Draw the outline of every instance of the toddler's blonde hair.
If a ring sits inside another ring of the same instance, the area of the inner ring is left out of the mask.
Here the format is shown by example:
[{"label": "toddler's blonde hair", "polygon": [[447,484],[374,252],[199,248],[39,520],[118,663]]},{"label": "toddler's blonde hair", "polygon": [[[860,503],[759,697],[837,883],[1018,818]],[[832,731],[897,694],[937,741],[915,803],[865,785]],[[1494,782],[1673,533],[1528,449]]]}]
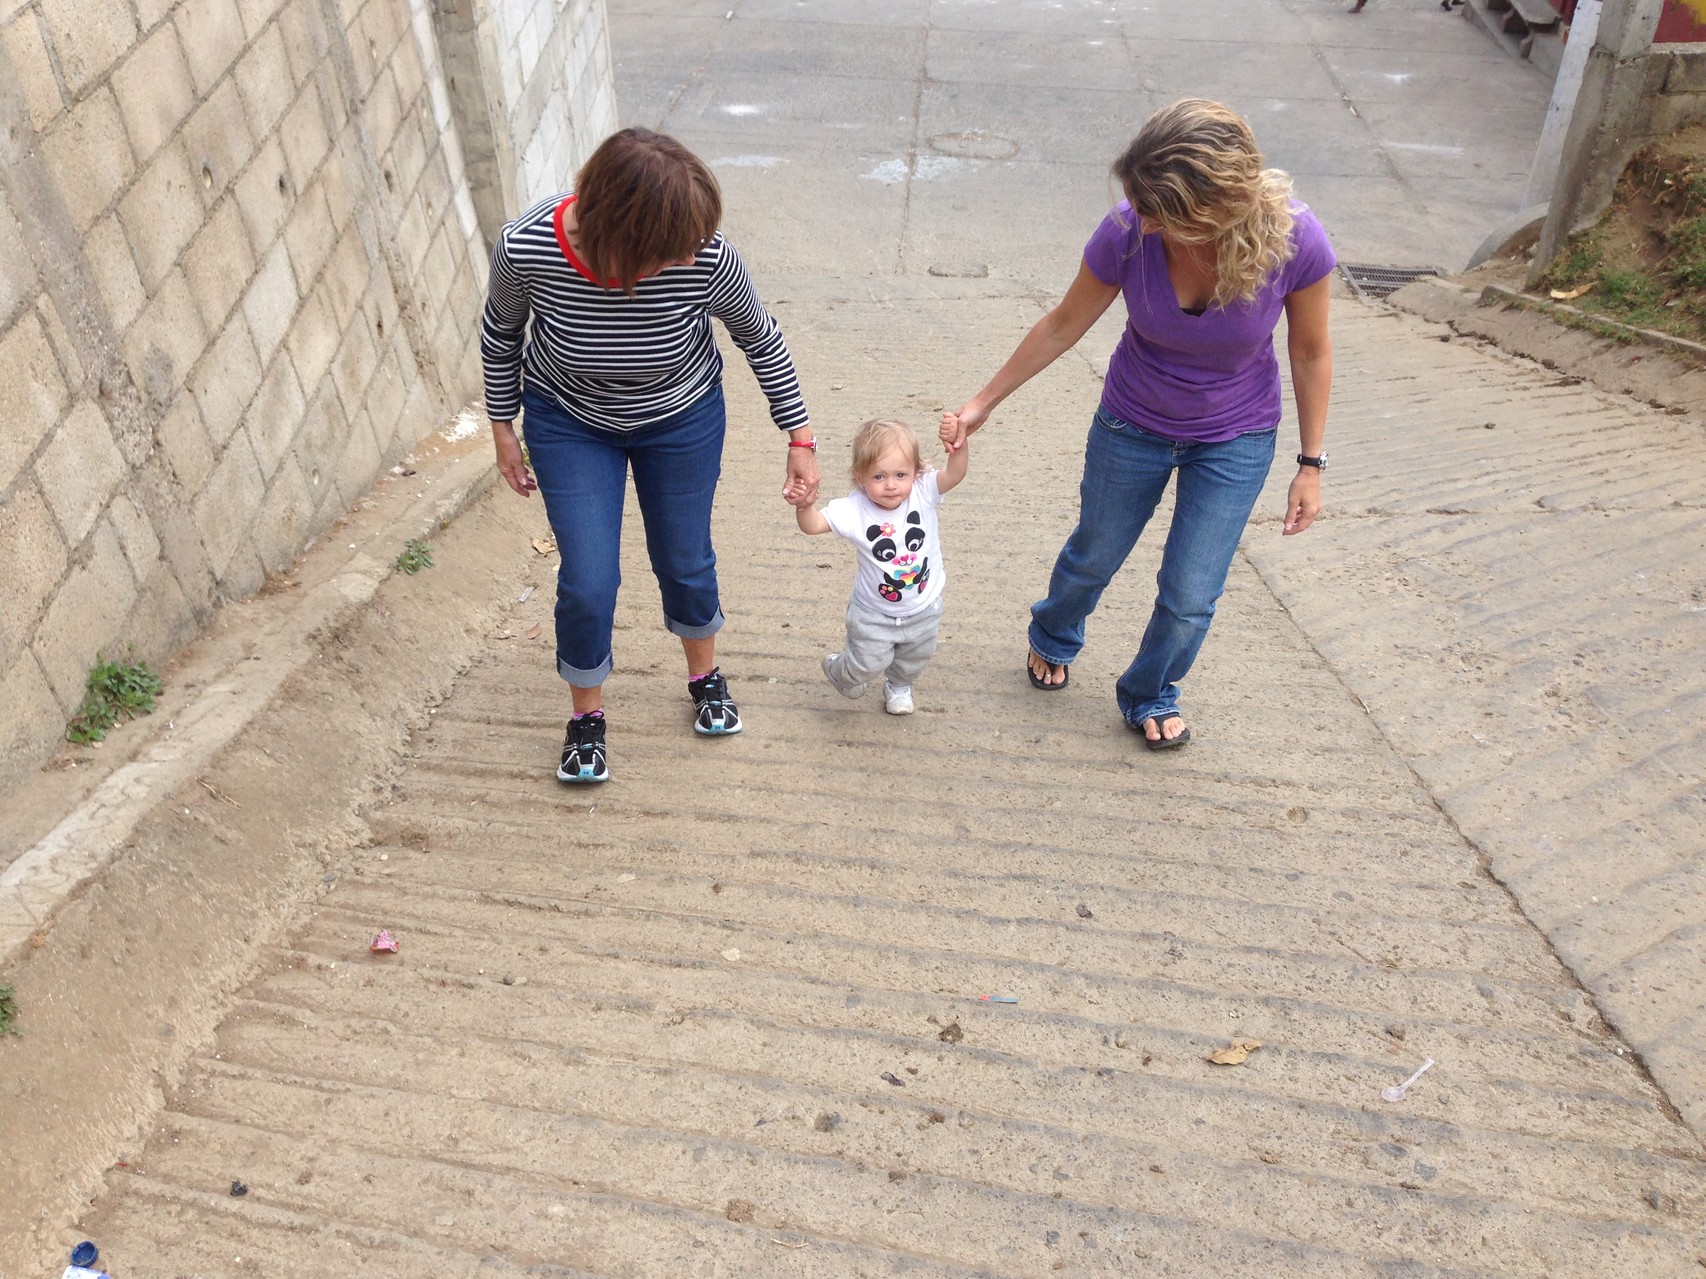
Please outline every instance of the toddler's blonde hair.
[{"label": "toddler's blonde hair", "polygon": [[918,436],[910,425],[894,419],[871,419],[860,426],[852,441],[852,462],[851,475],[855,484],[859,484],[885,452],[896,447],[909,453],[914,471],[921,472],[923,465]]}]

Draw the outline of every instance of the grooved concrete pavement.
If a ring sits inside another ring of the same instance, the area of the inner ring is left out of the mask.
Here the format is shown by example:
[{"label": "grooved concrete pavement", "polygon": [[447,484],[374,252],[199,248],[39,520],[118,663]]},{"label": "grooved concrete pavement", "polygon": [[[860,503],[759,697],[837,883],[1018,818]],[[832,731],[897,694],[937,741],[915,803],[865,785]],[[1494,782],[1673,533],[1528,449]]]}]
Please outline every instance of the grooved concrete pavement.
[{"label": "grooved concrete pavement", "polygon": [[1706,745],[1701,721],[1706,667],[1706,425],[1697,414],[1662,412],[1543,367],[1459,342],[1440,343],[1451,331],[1405,315],[1386,315],[1343,346],[1335,389],[1334,515],[1287,563],[1262,538],[1251,539],[1251,559],[1453,820],[1490,856],[1492,867],[1649,1066],[1698,1134],[1706,1131],[1706,1071],[1698,1058],[1706,1031]]},{"label": "grooved concrete pavement", "polygon": [[[154,1137],[82,1224],[116,1256],[152,1258],[155,1273],[870,1275],[1212,1274],[1684,1276],[1702,1255],[1706,1178],[1698,1144],[1326,660],[1243,559],[1189,697],[1200,740],[1173,757],[1146,754],[1116,717],[1110,687],[1147,607],[1145,551],[1110,591],[1067,693],[1035,695],[1022,679],[1022,613],[1059,540],[1097,382],[1090,360],[1068,360],[974,444],[971,477],[945,508],[950,620],[910,720],[842,699],[820,680],[815,659],[835,638],[849,567],[838,548],[786,532],[777,453],[749,383],[731,381],[734,421],[718,528],[731,618],[722,655],[749,718],[741,738],[695,740],[676,656],[633,544],[610,699],[613,783],[568,791],[550,779],[564,705],[545,639],[497,638],[421,734],[320,903],[276,949],[175,1093]],[[900,283],[886,296],[835,305],[835,328],[797,341],[806,368],[883,336],[929,352],[952,330],[992,331],[1024,301],[1002,285]],[[1410,343],[1498,383],[1512,371],[1346,305],[1338,334],[1346,365],[1392,362]],[[1276,573],[1307,563],[1305,544],[1255,524],[1251,557]],[[892,370],[845,372],[840,396],[875,405]],[[1212,1066],[1204,1056],[1234,1036],[1263,1041],[1243,1066]],[[784,309],[830,309],[825,285],[774,288]],[[1401,1104],[1379,1098],[1427,1056],[1439,1063]],[[544,591],[513,611],[511,636],[550,620]],[[379,926],[400,936],[401,954],[373,958],[365,944]]]}]

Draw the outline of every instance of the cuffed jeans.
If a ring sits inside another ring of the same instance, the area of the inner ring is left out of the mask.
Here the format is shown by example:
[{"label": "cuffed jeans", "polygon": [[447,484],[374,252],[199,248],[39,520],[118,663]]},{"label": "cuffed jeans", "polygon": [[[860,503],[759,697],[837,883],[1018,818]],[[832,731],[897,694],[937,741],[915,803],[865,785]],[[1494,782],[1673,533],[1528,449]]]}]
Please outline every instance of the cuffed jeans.
[{"label": "cuffed jeans", "polygon": [[526,388],[522,395],[524,440],[560,555],[555,616],[558,671],[575,688],[601,686],[613,667],[612,630],[620,572],[620,536],[629,465],[645,527],[648,555],[661,592],[665,628],[686,640],[714,635],[723,625],[711,536],[711,513],[720,467],[726,420],[721,387],[664,421],[630,432],[611,431],[581,421],[548,396]]},{"label": "cuffed jeans", "polygon": [[1188,673],[1207,634],[1241,536],[1273,462],[1277,430],[1269,428],[1212,444],[1176,441],[1143,431],[1099,408],[1087,443],[1079,522],[1057,557],[1046,598],[1033,605],[1029,641],[1036,655],[1054,665],[1071,664],[1083,646],[1086,621],[1112,577],[1124,563],[1157,506],[1170,477],[1177,472],[1175,509],[1157,578],[1158,595],[1136,656],[1115,686],[1120,713],[1132,725],[1178,713],[1180,681]]}]

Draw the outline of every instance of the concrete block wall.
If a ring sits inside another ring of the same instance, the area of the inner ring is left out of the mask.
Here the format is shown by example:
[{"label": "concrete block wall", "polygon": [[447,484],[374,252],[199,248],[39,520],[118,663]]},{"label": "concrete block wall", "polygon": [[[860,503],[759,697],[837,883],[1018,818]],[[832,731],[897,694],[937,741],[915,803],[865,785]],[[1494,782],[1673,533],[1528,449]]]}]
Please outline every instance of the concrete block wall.
[{"label": "concrete block wall", "polygon": [[[429,0],[0,0],[0,788],[52,755],[98,653],[165,662],[224,601],[251,594],[356,501],[387,464],[478,393],[478,328],[488,254],[463,159]],[[576,144],[614,125],[602,0],[493,0],[481,22],[504,38],[480,69],[533,67],[504,91],[526,105],[498,118],[532,118],[532,132],[508,151],[538,157],[527,178],[496,174],[519,190],[566,185]],[[587,123],[545,117],[581,109]]]}]

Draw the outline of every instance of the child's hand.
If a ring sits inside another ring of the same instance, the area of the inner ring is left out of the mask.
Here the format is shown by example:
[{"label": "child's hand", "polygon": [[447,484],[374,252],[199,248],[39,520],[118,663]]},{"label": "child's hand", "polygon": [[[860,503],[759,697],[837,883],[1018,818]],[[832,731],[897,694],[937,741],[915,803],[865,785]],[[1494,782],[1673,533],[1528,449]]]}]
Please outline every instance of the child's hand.
[{"label": "child's hand", "polygon": [[958,450],[966,435],[956,413],[944,411],[939,430],[939,439],[946,451],[951,454]]},{"label": "child's hand", "polygon": [[804,479],[799,477],[789,477],[784,486],[782,495],[785,501],[792,506],[799,508],[810,504],[812,500],[810,485],[806,483]]}]

